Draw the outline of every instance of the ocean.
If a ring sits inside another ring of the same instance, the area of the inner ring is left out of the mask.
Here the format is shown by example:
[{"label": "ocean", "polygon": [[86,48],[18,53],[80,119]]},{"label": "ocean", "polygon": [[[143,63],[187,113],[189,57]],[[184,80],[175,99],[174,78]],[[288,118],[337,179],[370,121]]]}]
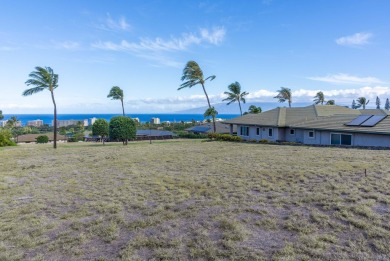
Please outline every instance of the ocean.
[{"label": "ocean", "polygon": [[[206,118],[201,114],[127,114],[126,116],[133,118],[138,118],[142,123],[149,122],[151,118],[159,118],[161,122],[169,121],[170,122],[179,122],[183,121],[186,122],[194,120],[197,121],[202,121]],[[27,122],[33,120],[43,120],[44,124],[52,125],[53,115],[51,114],[4,114],[4,120],[6,120],[13,116],[17,117],[17,120],[21,121],[23,126],[27,125]],[[121,114],[58,114],[57,117],[58,120],[82,120],[94,118],[110,120],[113,116],[121,116]],[[234,118],[240,116],[237,114],[218,114],[217,118],[225,119],[229,119]]]}]

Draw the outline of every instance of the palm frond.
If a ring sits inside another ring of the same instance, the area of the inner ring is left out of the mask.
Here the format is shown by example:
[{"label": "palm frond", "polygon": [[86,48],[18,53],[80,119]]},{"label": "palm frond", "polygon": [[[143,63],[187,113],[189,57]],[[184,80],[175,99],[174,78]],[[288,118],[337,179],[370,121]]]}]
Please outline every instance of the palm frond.
[{"label": "palm frond", "polygon": [[24,96],[28,96],[42,91],[46,88],[42,87],[34,87],[36,88],[31,88],[26,90],[21,94]]},{"label": "palm frond", "polygon": [[182,83],[178,89],[179,90],[183,89],[184,88],[188,88],[186,87],[190,88],[198,84],[200,84],[200,81],[196,80],[190,80],[186,82],[183,83],[183,85]]},{"label": "palm frond", "polygon": [[214,75],[207,77],[204,81],[210,80],[211,81],[215,79],[217,77]]}]

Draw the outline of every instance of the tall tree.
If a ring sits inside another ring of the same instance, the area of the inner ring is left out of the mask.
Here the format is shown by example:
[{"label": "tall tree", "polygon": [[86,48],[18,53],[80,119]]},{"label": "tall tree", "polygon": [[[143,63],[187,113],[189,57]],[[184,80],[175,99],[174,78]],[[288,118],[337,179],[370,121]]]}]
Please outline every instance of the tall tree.
[{"label": "tall tree", "polygon": [[[207,109],[204,114],[204,117],[212,117],[214,120],[215,118],[218,114],[218,113],[214,107],[214,106],[212,107]],[[216,132],[216,128],[215,121],[213,123],[214,133]]]},{"label": "tall tree", "polygon": [[57,146],[57,111],[56,104],[54,96],[54,91],[58,86],[58,74],[55,74],[51,67],[35,67],[35,71],[31,72],[29,75],[30,79],[25,82],[27,86],[33,86],[35,87],[25,90],[22,94],[23,96],[27,96],[46,90],[50,91],[53,105],[54,105],[54,141],[53,146],[56,150]]},{"label": "tall tree", "polygon": [[123,114],[124,117],[125,115],[124,106],[123,102],[124,96],[123,91],[120,87],[116,86],[113,86],[110,91],[108,95],[107,94],[107,98],[111,98],[113,100],[120,100],[121,102]]},{"label": "tall tree", "polygon": [[335,100],[328,100],[326,103],[326,105],[335,105]]},{"label": "tall tree", "polygon": [[104,119],[98,119],[93,123],[92,128],[92,135],[94,135],[99,136],[104,146],[105,142],[105,136],[106,138],[109,134],[109,123]]},{"label": "tall tree", "polygon": [[285,87],[281,87],[280,90],[276,91],[279,93],[274,98],[278,99],[278,101],[282,103],[286,101],[288,101],[289,107],[291,107],[292,99],[292,94],[291,89]]},{"label": "tall tree", "polygon": [[368,101],[365,97],[359,97],[357,100],[357,108],[358,108],[362,107],[364,111],[366,105],[369,103],[369,99]]},{"label": "tall tree", "polygon": [[358,108],[356,104],[356,102],[354,99],[351,106],[352,109],[357,109]]},{"label": "tall tree", "polygon": [[1,121],[4,117],[2,113],[2,110],[0,110],[0,119]]},{"label": "tall tree", "polygon": [[[211,106],[209,98],[205,88],[205,82],[208,80],[212,81],[217,77],[213,75],[206,78],[204,78],[203,73],[203,72],[198,64],[194,61],[188,61],[186,65],[183,70],[183,73],[181,79],[185,83],[182,83],[178,89],[179,90],[183,89],[184,88],[190,88],[196,85],[200,84],[202,87],[207,100],[208,106],[211,110]],[[212,117],[213,121],[213,128],[214,134],[216,131],[215,120],[215,116]]]},{"label": "tall tree", "polygon": [[376,98],[376,109],[380,109],[381,102],[378,96]]},{"label": "tall tree", "polygon": [[227,98],[223,99],[223,101],[230,101],[226,104],[229,105],[234,102],[238,102],[241,116],[242,116],[241,100],[244,103],[246,103],[245,96],[249,94],[250,93],[245,92],[245,91],[241,93],[241,85],[238,83],[240,82],[234,82],[228,86],[228,88],[230,92],[224,92],[225,95],[227,95]]},{"label": "tall tree", "polygon": [[386,110],[390,110],[390,105],[389,98],[387,98],[385,104],[385,108]]},{"label": "tall tree", "polygon": [[315,104],[319,104],[323,105],[325,101],[325,99],[324,95],[322,91],[320,91],[314,96],[314,100],[313,100]]}]

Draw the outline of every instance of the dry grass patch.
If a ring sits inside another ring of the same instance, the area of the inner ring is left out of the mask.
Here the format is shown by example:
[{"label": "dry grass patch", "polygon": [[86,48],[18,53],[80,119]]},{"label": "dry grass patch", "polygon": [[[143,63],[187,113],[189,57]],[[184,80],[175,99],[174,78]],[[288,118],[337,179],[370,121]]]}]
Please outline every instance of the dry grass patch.
[{"label": "dry grass patch", "polygon": [[256,144],[197,141],[141,142],[131,143],[127,146],[111,143],[104,146],[95,143],[81,144],[61,144],[56,151],[48,145],[38,145],[11,147],[0,150],[0,260],[154,260],[188,259],[211,260],[227,259],[244,260],[339,260],[343,259],[390,260],[390,171],[388,167],[388,151],[284,146]]}]

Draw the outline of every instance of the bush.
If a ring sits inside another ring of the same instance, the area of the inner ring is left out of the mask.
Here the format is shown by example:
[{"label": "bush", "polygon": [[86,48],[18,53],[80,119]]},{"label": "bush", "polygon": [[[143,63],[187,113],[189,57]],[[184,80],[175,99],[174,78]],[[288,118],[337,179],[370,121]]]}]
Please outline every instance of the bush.
[{"label": "bush", "polygon": [[268,140],[266,139],[262,139],[258,141],[261,143],[268,143]]},{"label": "bush", "polygon": [[178,138],[196,139],[204,139],[208,137],[206,134],[198,134],[183,132],[179,132],[176,134],[180,137]]},{"label": "bush", "polygon": [[49,142],[49,137],[45,135],[41,135],[36,138],[36,142],[39,144],[44,144]]},{"label": "bush", "polygon": [[68,139],[68,142],[74,142],[83,141],[84,139],[84,132],[76,132],[78,133],[74,133],[73,136]]},{"label": "bush", "polygon": [[213,133],[209,133],[208,136],[209,139],[214,140],[212,139],[219,141],[226,141],[241,142],[242,140],[242,138],[238,136],[234,136],[229,134],[223,134]]},{"label": "bush", "polygon": [[11,146],[13,146],[17,145],[11,140],[12,136],[11,130],[5,129],[0,128],[0,147]]},{"label": "bush", "polygon": [[131,140],[136,138],[136,126],[135,122],[131,118],[124,116],[116,116],[111,119],[109,125],[109,134],[110,140],[122,141],[124,143],[122,144],[127,144],[127,140]]}]

